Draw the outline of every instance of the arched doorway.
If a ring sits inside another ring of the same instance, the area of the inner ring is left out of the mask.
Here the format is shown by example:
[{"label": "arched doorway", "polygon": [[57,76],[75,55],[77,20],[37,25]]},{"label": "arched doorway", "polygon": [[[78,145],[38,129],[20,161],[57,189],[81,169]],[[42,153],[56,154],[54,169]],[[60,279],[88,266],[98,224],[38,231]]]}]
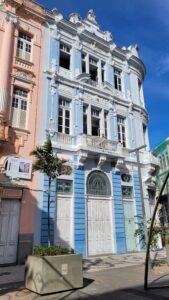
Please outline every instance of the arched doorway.
[{"label": "arched doorway", "polygon": [[102,172],[97,170],[92,172],[88,175],[87,182],[87,213],[88,235],[88,255],[108,254],[113,252],[113,229],[112,216],[113,212],[112,211],[111,188],[109,180],[107,176]]}]

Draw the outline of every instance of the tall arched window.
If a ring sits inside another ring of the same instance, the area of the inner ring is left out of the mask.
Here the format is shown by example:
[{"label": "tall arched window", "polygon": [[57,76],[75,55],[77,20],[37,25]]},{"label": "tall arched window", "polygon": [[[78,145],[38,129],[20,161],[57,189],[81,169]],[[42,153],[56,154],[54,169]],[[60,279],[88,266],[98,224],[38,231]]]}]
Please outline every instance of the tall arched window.
[{"label": "tall arched window", "polygon": [[89,174],[87,181],[87,194],[91,195],[100,196],[110,196],[111,194],[111,190],[110,183],[107,176],[103,173],[100,171],[93,171],[93,172]]}]

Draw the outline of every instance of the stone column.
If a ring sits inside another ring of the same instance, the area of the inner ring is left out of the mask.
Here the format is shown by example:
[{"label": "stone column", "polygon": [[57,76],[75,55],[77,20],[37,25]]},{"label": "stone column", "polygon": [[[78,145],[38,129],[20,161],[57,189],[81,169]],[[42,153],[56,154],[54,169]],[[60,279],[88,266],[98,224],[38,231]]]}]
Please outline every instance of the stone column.
[{"label": "stone column", "polygon": [[14,26],[17,22],[18,21],[16,17],[12,14],[8,12],[6,17],[5,28],[5,32],[3,36],[3,38],[0,56],[0,65],[3,72],[0,72],[0,118],[5,120],[6,116],[6,111],[8,102],[10,73],[11,73],[11,66],[13,55],[13,44]]}]

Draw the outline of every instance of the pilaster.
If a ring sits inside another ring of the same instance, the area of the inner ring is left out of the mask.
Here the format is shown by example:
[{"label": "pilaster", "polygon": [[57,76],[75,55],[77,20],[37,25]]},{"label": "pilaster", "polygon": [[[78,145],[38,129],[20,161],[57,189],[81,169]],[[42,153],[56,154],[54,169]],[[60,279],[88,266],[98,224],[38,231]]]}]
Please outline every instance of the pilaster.
[{"label": "pilaster", "polygon": [[18,22],[18,20],[16,16],[9,12],[7,12],[6,17],[5,27],[5,31],[3,37],[3,41],[1,49],[0,59],[0,63],[1,69],[4,72],[0,72],[0,115],[3,120],[6,119],[6,112],[8,104],[9,87],[10,81],[11,65],[13,56],[13,52],[14,32],[15,26]]}]

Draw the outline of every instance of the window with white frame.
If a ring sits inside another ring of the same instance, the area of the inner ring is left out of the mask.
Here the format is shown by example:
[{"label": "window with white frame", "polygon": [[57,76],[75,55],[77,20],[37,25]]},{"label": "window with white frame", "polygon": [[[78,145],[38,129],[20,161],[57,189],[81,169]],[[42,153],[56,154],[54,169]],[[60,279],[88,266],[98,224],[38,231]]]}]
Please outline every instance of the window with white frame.
[{"label": "window with white frame", "polygon": [[18,42],[17,47],[17,56],[20,58],[30,61],[31,59],[32,41],[32,37],[25,33],[21,32],[19,32]]},{"label": "window with white frame", "polygon": [[58,132],[60,132],[66,134],[70,134],[70,101],[61,97],[59,99],[59,105],[58,122]]},{"label": "window with white frame", "polygon": [[92,81],[93,81],[97,82],[98,80],[98,60],[92,57],[89,57],[89,73]]},{"label": "window with white frame", "polygon": [[70,70],[70,52],[71,48],[68,46],[62,43],[60,45],[60,67]]},{"label": "window with white frame", "polygon": [[100,110],[97,108],[91,108],[91,117],[92,135],[95,136],[100,136]]},{"label": "window with white frame", "polygon": [[126,147],[126,131],[125,126],[126,128],[125,123],[125,118],[121,116],[117,116],[117,121],[118,137],[118,141],[124,146],[122,147]]},{"label": "window with white frame", "polygon": [[11,120],[12,126],[18,128],[25,129],[26,125],[27,108],[28,104],[28,92],[19,88],[14,88],[13,98],[12,103],[12,109]]},{"label": "window with white frame", "polygon": [[86,54],[84,53],[82,53],[82,73],[86,73]]},{"label": "window with white frame", "polygon": [[124,199],[132,199],[133,197],[133,187],[131,186],[124,186],[123,184],[122,189],[122,194]]},{"label": "window with white frame", "polygon": [[119,90],[117,91],[122,91],[122,85],[121,74],[121,70],[120,70],[116,68],[114,68],[114,81],[115,89]]},{"label": "window with white frame", "polygon": [[72,194],[73,188],[73,184],[72,180],[58,179],[57,180],[57,192],[59,193]]},{"label": "window with white frame", "polygon": [[83,104],[83,133],[86,134],[87,134],[87,105],[85,104]]}]

